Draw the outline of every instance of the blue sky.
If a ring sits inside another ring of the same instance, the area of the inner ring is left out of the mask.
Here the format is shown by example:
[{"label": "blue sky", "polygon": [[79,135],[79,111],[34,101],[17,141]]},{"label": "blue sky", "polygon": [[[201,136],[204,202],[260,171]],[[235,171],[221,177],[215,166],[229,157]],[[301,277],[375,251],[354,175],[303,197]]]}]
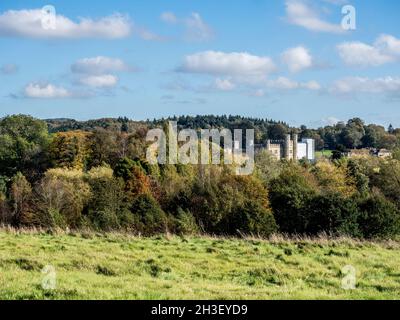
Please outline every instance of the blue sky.
[{"label": "blue sky", "polygon": [[[398,18],[400,2],[392,0],[313,0],[218,0],[82,1],[14,1],[1,0],[0,8],[0,116],[17,113],[29,114],[42,118],[69,117],[79,119],[125,116],[134,119],[158,118],[173,115],[220,114],[234,114],[283,120],[293,125],[307,124],[311,128],[358,116],[370,123],[400,126],[400,36]],[[343,5],[351,4],[356,10],[356,30],[344,30],[341,25]],[[41,10],[47,4],[53,5],[56,11],[55,25],[48,25]]]}]

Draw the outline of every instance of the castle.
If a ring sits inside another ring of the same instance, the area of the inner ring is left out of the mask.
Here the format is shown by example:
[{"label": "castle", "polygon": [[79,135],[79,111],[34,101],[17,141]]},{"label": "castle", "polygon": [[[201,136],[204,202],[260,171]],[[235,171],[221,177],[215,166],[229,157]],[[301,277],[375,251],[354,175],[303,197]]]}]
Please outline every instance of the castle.
[{"label": "castle", "polygon": [[315,161],[315,140],[311,139],[303,138],[299,143],[297,134],[293,134],[293,139],[291,139],[291,135],[289,133],[285,138],[285,140],[275,141],[271,140],[267,140],[266,150],[268,151],[278,160],[284,159],[297,161],[298,160],[305,159],[311,161]]}]

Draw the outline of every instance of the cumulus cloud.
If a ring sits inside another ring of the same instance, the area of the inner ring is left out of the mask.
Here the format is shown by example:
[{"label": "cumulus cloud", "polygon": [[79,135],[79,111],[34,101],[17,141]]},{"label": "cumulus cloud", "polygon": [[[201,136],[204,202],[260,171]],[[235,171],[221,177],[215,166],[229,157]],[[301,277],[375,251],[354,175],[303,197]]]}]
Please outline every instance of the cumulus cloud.
[{"label": "cumulus cloud", "polygon": [[5,12],[0,15],[0,36],[35,38],[66,39],[93,38],[100,38],[113,39],[124,38],[130,35],[132,30],[130,19],[126,16],[119,14],[115,14],[100,18],[96,20],[88,18],[81,18],[76,22],[62,15],[56,15],[56,23],[55,28],[43,28],[42,24],[43,14],[41,9],[34,9],[32,10],[10,10]]},{"label": "cumulus cloud", "polygon": [[18,66],[14,64],[5,64],[0,67],[0,73],[3,74],[7,75],[14,74],[18,72]]},{"label": "cumulus cloud", "polygon": [[189,73],[194,73],[214,75],[227,75],[243,77],[254,76],[263,76],[274,71],[275,70],[275,66],[271,58],[252,55],[245,52],[240,53],[236,52],[229,53],[213,51],[207,51],[189,55],[185,57],[183,65],[177,69],[177,71]]},{"label": "cumulus cloud", "polygon": [[341,58],[347,65],[352,66],[366,67],[369,66],[379,66],[388,63],[398,61],[400,60],[400,40],[390,35],[383,34],[377,38],[375,42],[371,45],[360,42],[345,42],[337,46],[338,53]]},{"label": "cumulus cloud", "polygon": [[363,93],[380,94],[385,93],[394,95],[398,95],[400,91],[400,78],[396,77],[391,77],[387,77],[377,78],[373,79],[365,77],[350,77],[339,80],[335,82],[331,88],[331,92],[346,95],[356,93]]},{"label": "cumulus cloud", "polygon": [[39,98],[44,99],[63,98],[67,98],[72,97],[72,93],[70,92],[66,89],[62,87],[58,87],[52,84],[48,84],[30,83],[25,87],[24,92],[24,96],[27,98]]},{"label": "cumulus cloud", "polygon": [[130,72],[135,70],[133,68],[120,59],[113,58],[101,56],[91,58],[86,58],[79,60],[72,65],[71,68],[72,73],[78,76],[78,83],[88,86],[96,88],[110,88],[116,86],[118,82],[118,78],[114,73],[126,72]]},{"label": "cumulus cloud", "polygon": [[347,42],[341,44],[337,46],[338,51],[341,58],[347,65],[352,66],[359,66],[363,67],[368,66],[379,66],[394,61],[393,57],[384,53],[376,47],[368,45],[364,43],[360,42]]},{"label": "cumulus cloud", "polygon": [[325,21],[321,18],[319,13],[315,10],[309,6],[302,0],[286,0],[286,20],[290,23],[294,25],[300,26],[308,30],[316,32],[338,33],[343,33],[344,29],[338,24],[333,24]]},{"label": "cumulus cloud", "polygon": [[76,61],[71,67],[71,71],[74,73],[86,74],[95,75],[99,75],[108,73],[113,72],[119,72],[130,71],[134,69],[128,65],[120,59],[111,58],[102,56],[98,56],[91,58],[86,58]]},{"label": "cumulus cloud", "polygon": [[84,77],[79,80],[81,84],[96,88],[106,88],[113,87],[117,84],[118,80],[117,76],[111,75],[94,75],[96,76],[92,76]]},{"label": "cumulus cloud", "polygon": [[[321,85],[317,81],[300,82],[284,77],[279,77],[271,80],[270,76],[276,71],[276,67],[273,61],[270,57],[253,55],[246,52],[235,52],[205,51],[186,56],[181,66],[176,69],[177,72],[206,75],[214,78],[213,82],[198,88],[189,86],[186,84],[178,86],[180,90],[202,91],[207,90],[250,92],[254,92],[263,93],[256,96],[263,96],[267,90],[279,90],[284,91],[300,89],[316,91],[321,89]],[[307,49],[301,47],[290,49],[282,55],[291,70],[295,72],[311,67],[314,64],[312,58]]]},{"label": "cumulus cloud", "polygon": [[400,57],[400,39],[398,39],[391,35],[383,34],[379,36],[375,42],[375,47],[382,51],[383,52],[389,55]]},{"label": "cumulus cloud", "polygon": [[311,55],[310,54],[308,49],[301,46],[300,46],[286,50],[281,57],[284,64],[286,64],[288,68],[292,73],[296,73],[305,69],[311,68],[313,65],[313,59]]}]

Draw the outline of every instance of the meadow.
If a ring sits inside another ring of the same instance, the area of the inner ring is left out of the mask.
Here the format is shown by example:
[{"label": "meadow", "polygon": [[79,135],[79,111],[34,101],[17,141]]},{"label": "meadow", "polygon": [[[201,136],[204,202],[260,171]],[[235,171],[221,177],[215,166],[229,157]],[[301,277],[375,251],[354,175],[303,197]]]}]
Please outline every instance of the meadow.
[{"label": "meadow", "polygon": [[[363,242],[345,238],[331,239],[324,237],[313,239],[302,238],[292,239],[276,236],[267,241],[255,238],[241,239],[228,238],[163,236],[143,238],[121,234],[69,233],[50,233],[35,231],[20,231],[5,229],[0,232],[0,299],[139,299],[144,300],[169,299],[400,299],[400,243],[395,241],[375,242]],[[352,290],[342,289],[343,269],[347,264],[356,269],[356,288]],[[42,285],[47,265],[55,269],[55,287],[50,289]]]}]

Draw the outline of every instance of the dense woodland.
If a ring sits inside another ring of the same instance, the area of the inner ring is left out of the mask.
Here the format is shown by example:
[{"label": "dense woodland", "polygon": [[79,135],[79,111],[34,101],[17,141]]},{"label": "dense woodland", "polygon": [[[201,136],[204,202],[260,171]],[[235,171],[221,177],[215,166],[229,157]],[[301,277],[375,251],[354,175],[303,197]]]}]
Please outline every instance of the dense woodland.
[{"label": "dense woodland", "polygon": [[[163,233],[188,234],[202,233],[239,236],[249,234],[267,237],[275,232],[314,235],[324,232],[333,235],[346,235],[362,238],[394,238],[400,233],[400,129],[369,125],[358,119],[318,129],[292,128],[282,122],[233,116],[201,116],[142,121],[132,121],[126,118],[94,120],[83,122],[68,119],[40,120],[25,115],[15,115],[0,119],[0,223],[21,227],[30,227],[74,229],[85,228],[102,231],[122,230],[144,235]],[[256,169],[251,176],[236,176],[233,166],[221,165],[150,165],[145,159],[147,145],[145,139],[148,129],[164,125],[167,120],[176,120],[181,128],[203,128],[256,129],[256,143],[262,143],[267,139],[280,139],[289,132],[297,132],[302,137],[316,138],[318,148],[342,151],[355,148],[384,148],[393,150],[393,158],[381,159],[376,157],[321,159],[315,163],[276,161],[265,150],[256,155]]]}]

